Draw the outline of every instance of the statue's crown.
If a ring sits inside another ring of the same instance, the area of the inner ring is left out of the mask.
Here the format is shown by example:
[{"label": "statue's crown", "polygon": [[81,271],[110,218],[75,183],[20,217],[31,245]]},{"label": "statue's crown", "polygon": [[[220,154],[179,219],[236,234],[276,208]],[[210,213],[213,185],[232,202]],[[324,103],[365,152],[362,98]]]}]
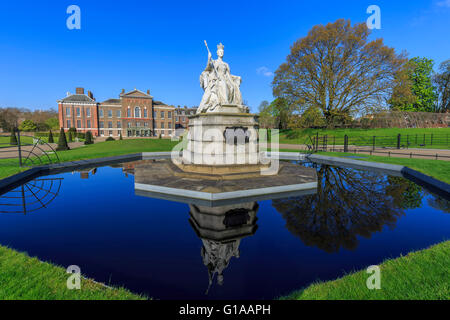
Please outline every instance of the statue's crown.
[{"label": "statue's crown", "polygon": [[217,46],[218,51],[219,50],[223,50],[224,49],[224,45],[221,43],[220,42]]}]

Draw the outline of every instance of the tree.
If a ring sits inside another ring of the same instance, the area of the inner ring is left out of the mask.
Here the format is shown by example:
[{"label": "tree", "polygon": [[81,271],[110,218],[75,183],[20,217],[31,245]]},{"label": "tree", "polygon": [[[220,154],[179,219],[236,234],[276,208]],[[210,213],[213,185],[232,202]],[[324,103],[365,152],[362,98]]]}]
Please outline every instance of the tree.
[{"label": "tree", "polygon": [[85,136],[85,140],[84,144],[86,145],[93,144],[93,139],[91,131],[87,131]]},{"label": "tree", "polygon": [[438,112],[446,112],[450,111],[450,59],[441,63],[439,67],[438,71],[433,77],[433,82],[436,88],[436,99],[437,99],[435,111]]},{"label": "tree", "polygon": [[305,111],[301,116],[298,124],[300,128],[314,128],[326,126],[326,121],[321,111],[316,106],[312,106],[305,110]]},{"label": "tree", "polygon": [[53,135],[51,130],[50,129],[48,139],[48,143],[54,143],[54,140]]},{"label": "tree", "polygon": [[269,107],[270,112],[275,122],[275,127],[279,129],[287,129],[290,116],[292,112],[287,100],[285,98],[279,97],[272,101],[272,102]]},{"label": "tree", "polygon": [[272,128],[274,125],[274,119],[271,113],[270,106],[269,102],[265,100],[260,103],[260,104],[258,108],[259,114],[259,125],[263,128]]},{"label": "tree", "polygon": [[391,100],[391,109],[403,111],[428,112],[433,112],[436,100],[435,89],[432,82],[433,60],[425,58],[415,57],[409,60],[407,67],[397,76],[400,77],[405,77],[405,75],[401,73],[405,72],[407,76],[404,83],[410,86],[410,90],[414,98],[408,102],[409,98],[405,93],[406,88],[403,86],[395,87]]},{"label": "tree", "polygon": [[59,128],[59,122],[58,118],[54,117],[48,119],[44,122],[49,126],[50,129],[55,129]]},{"label": "tree", "polygon": [[56,151],[70,150],[69,146],[68,146],[65,133],[63,128],[61,128],[58,142],[58,147],[57,145]]},{"label": "tree", "polygon": [[72,132],[70,129],[68,132],[68,140],[69,142],[73,142],[73,139]]},{"label": "tree", "polygon": [[35,123],[31,120],[25,120],[20,124],[19,129],[22,131],[30,132],[31,131],[35,131],[37,127]]},{"label": "tree", "polygon": [[20,113],[19,109],[15,108],[0,108],[0,126],[3,130],[7,132],[11,131],[18,126],[18,121],[20,114]]},{"label": "tree", "polygon": [[309,31],[307,36],[296,41],[293,45],[286,61],[277,69],[273,82],[273,94],[277,97],[284,97],[290,105],[294,106],[301,111],[313,106],[319,108],[325,117],[328,125],[332,125],[334,117],[345,118],[357,113],[372,112],[384,106],[391,94],[396,74],[406,62],[403,54],[397,55],[393,49],[384,45],[382,39],[367,42],[370,32],[365,23],[355,24],[352,28],[350,20],[341,20],[325,25],[316,25]]},{"label": "tree", "polygon": [[12,131],[11,129],[10,141],[10,145],[18,145],[17,137],[16,136],[14,128]]},{"label": "tree", "polygon": [[122,134],[123,133],[119,132],[119,140],[123,140]]}]

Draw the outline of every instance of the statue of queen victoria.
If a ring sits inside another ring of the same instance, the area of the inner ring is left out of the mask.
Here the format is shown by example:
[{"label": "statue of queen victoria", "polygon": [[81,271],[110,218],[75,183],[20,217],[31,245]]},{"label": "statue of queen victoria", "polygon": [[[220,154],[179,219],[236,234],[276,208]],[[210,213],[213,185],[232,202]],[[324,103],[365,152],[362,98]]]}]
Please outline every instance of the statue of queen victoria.
[{"label": "statue of queen victoria", "polygon": [[199,107],[196,114],[207,112],[220,112],[220,106],[234,106],[238,108],[239,112],[248,112],[248,108],[242,105],[242,98],[240,90],[241,78],[242,77],[231,75],[229,65],[223,61],[224,47],[221,43],[217,46],[217,60],[213,60],[205,40],[205,44],[208,50],[208,61],[205,69],[200,76],[200,85],[205,90]]}]

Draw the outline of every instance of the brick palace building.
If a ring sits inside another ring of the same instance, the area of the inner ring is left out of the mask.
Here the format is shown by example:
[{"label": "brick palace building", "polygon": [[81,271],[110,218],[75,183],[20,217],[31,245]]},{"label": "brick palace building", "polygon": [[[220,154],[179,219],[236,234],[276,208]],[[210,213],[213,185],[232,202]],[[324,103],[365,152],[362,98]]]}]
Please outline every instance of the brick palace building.
[{"label": "brick palace building", "polygon": [[102,102],[97,102],[90,90],[85,94],[84,88],[76,88],[75,94],[67,93],[66,97],[57,101],[58,103],[59,125],[66,131],[73,127],[79,132],[84,132],[91,131],[94,136],[109,136],[118,137],[121,131],[123,137],[146,137],[157,136],[168,137],[174,135],[174,129],[187,128],[188,122],[188,115],[194,115],[197,108],[177,107],[171,106],[159,101],[154,100],[148,89],[146,93],[136,89],[126,93],[123,88],[118,99],[108,99]]}]

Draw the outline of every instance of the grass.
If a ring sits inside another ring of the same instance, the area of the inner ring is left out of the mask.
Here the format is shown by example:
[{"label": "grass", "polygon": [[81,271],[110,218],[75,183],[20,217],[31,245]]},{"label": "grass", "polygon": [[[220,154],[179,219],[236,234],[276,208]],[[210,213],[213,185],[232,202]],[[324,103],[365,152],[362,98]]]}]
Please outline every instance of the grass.
[{"label": "grass", "polygon": [[395,259],[390,259],[385,261],[379,265],[381,272],[381,290],[369,290],[366,285],[367,279],[370,275],[364,270],[353,273],[332,281],[315,283],[302,290],[297,291],[281,299],[310,300],[367,300],[371,299],[382,300],[405,300],[414,299],[425,300],[450,299],[450,281],[448,275],[448,267],[450,264],[450,241],[445,241],[427,249],[411,253]]},{"label": "grass", "polygon": [[[128,154],[142,152],[171,151],[172,149],[177,143],[167,139],[127,139],[125,140],[107,141],[85,146],[75,149],[64,151],[58,151],[57,153],[61,162],[80,160]],[[18,161],[14,159],[0,159],[0,179],[4,178],[21,171],[18,165]]]},{"label": "grass", "polygon": [[[328,142],[332,144],[331,136],[336,137],[336,144],[343,144],[343,138],[346,134],[349,138],[349,143],[356,145],[372,145],[372,136],[386,137],[375,139],[378,146],[395,146],[397,142],[397,135],[401,134],[402,138],[401,142],[402,146],[407,144],[407,135],[410,147],[427,148],[449,148],[450,136],[450,128],[391,128],[369,129],[363,129],[357,128],[355,129],[306,129],[284,130],[280,132],[279,143],[290,144],[301,144],[310,143],[310,137],[315,136],[318,132],[320,136],[326,135],[329,136]],[[433,143],[431,143],[431,134],[433,134]],[[425,144],[422,146],[424,139],[425,134]],[[416,141],[416,134],[417,136],[417,144]]]},{"label": "grass", "polygon": [[112,288],[96,282],[90,279],[81,278],[81,290],[71,290],[67,289],[67,280],[69,276],[64,268],[30,257],[26,254],[1,246],[0,247],[0,300],[7,300],[15,299],[38,300],[126,300],[146,299],[145,297],[134,294],[123,288]]},{"label": "grass", "polygon": [[423,173],[450,184],[450,161],[439,160],[425,159],[396,158],[394,157],[372,156],[368,155],[336,152],[320,152],[317,154],[342,157],[345,156],[357,156],[359,160],[385,163],[401,165],[405,166]]}]

